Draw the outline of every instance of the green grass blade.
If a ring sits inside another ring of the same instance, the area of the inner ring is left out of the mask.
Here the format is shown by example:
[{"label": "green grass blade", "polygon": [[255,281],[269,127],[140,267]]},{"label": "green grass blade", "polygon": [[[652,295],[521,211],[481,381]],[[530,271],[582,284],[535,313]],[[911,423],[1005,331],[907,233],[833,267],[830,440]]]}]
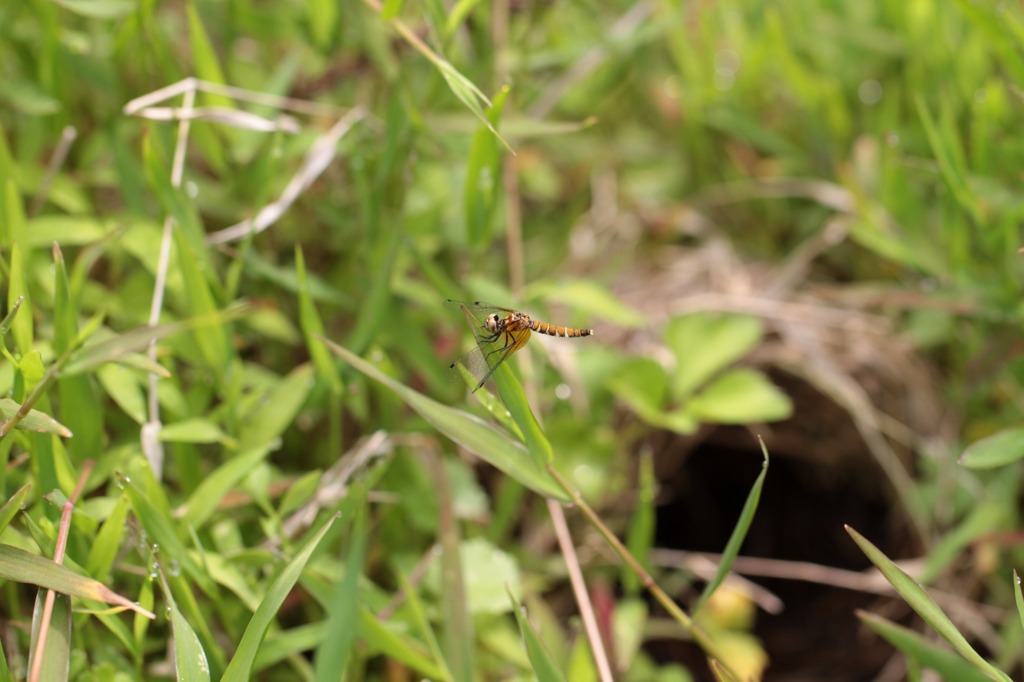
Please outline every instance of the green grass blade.
[{"label": "green grass blade", "polygon": [[359,579],[363,572],[368,541],[365,494],[360,490],[354,509],[352,523],[351,544],[344,568],[344,575],[337,585],[330,601],[326,606],[327,610],[328,625],[325,638],[318,647],[315,659],[315,682],[327,682],[344,679],[359,633],[358,607],[359,603]]},{"label": "green grass blade", "polygon": [[[507,435],[473,415],[438,403],[390,378],[372,365],[346,349],[326,339],[321,339],[331,350],[362,373],[392,390],[441,433],[541,495],[568,502],[566,494],[545,470],[536,467],[527,455],[527,450]],[[496,376],[503,370],[500,366]]]},{"label": "green grass blade", "polygon": [[[47,594],[47,590],[40,590],[36,597],[32,625],[32,641],[30,647],[30,669],[39,671],[38,680],[69,680],[71,637],[71,611],[70,598],[64,594],[54,595],[48,628],[44,646],[40,648],[40,633],[41,619]],[[40,664],[36,669],[36,657],[41,657]]]},{"label": "green grass blade", "polygon": [[311,365],[305,364],[295,368],[277,384],[261,402],[259,407],[247,416],[243,424],[239,442],[239,450],[271,446],[294,420],[313,387],[313,369]]},{"label": "green grass blade", "polygon": [[185,522],[193,528],[199,529],[211,518],[221,500],[248,474],[267,457],[271,450],[268,445],[255,447],[237,454],[206,476],[189,497],[184,518]]},{"label": "green grass blade", "polygon": [[859,612],[857,617],[875,632],[901,651],[909,658],[923,666],[940,673],[942,679],[960,682],[987,682],[993,678],[985,674],[956,654],[926,641],[920,634],[874,614]]},{"label": "green grass blade", "polygon": [[222,682],[248,682],[261,643],[281,606],[299,578],[312,554],[333,524],[337,517],[332,517],[321,526],[302,547],[291,561],[286,564],[269,588],[263,600],[251,619],[234,654],[223,675]]},{"label": "green grass blade", "polygon": [[901,597],[903,597],[915,612],[922,617],[929,626],[950,643],[961,656],[992,679],[1009,682],[1010,678],[980,656],[967,641],[938,605],[921,586],[882,553],[871,543],[853,529],[847,526],[846,530],[865,554],[882,573]]},{"label": "green grass blade", "polygon": [[755,515],[763,486],[768,471],[769,457],[764,441],[760,441],[763,457],[762,471],[758,476],[749,494],[737,523],[722,554],[721,560],[711,581],[707,584],[692,611],[691,617],[695,619],[700,610],[724,580],[737,556]]},{"label": "green grass blade", "polygon": [[540,682],[565,682],[565,678],[542,643],[538,635],[524,616],[525,608],[519,603],[509,589],[508,594],[511,601],[521,636],[531,664],[533,673]]},{"label": "green grass blade", "polygon": [[9,545],[0,545],[0,578],[14,582],[30,584],[80,598],[92,600],[140,611],[133,601],[119,595],[97,581],[78,574],[66,567],[41,556],[35,555]]}]

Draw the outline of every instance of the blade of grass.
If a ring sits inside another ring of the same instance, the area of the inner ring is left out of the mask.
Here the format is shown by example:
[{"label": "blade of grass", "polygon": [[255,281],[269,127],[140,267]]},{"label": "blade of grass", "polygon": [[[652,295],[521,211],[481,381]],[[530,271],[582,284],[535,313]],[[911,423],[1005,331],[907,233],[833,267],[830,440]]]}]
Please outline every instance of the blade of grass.
[{"label": "blade of grass", "polygon": [[390,378],[372,365],[346,349],[326,339],[321,339],[333,352],[362,373],[393,391],[428,422],[444,435],[539,494],[566,501],[566,495],[544,470],[538,470],[528,458],[526,449],[507,435],[473,415],[438,403]]},{"label": "blade of grass", "polygon": [[987,682],[991,678],[954,653],[926,641],[920,634],[874,614],[858,611],[858,618],[870,628],[911,659],[923,666],[939,673],[942,679],[960,682]]},{"label": "blade of grass", "polygon": [[344,566],[344,575],[337,585],[330,602],[326,605],[328,624],[325,638],[317,648],[315,660],[315,682],[327,682],[347,678],[346,672],[351,661],[359,632],[358,610],[359,602],[359,579],[363,572],[368,544],[367,513],[364,489],[353,490],[356,499],[351,526],[350,548]]},{"label": "blade of grass", "polygon": [[246,682],[250,679],[252,668],[262,642],[279,609],[299,578],[313,552],[336,520],[336,516],[325,522],[310,538],[274,580],[259,607],[253,615],[231,660],[223,674],[222,682]]},{"label": "blade of grass", "polygon": [[540,682],[565,682],[565,678],[544,646],[539,636],[524,616],[525,607],[518,602],[510,589],[506,586],[509,598],[512,603],[519,630],[531,664],[533,673]]},{"label": "blade of grass", "polygon": [[937,604],[922,587],[866,539],[847,525],[846,530],[865,554],[880,571],[897,592],[926,623],[949,643],[965,659],[992,679],[1009,682],[1010,678],[996,668],[977,653]]},{"label": "blade of grass", "polygon": [[763,441],[759,436],[759,440],[764,458],[761,472],[757,478],[748,496],[738,521],[722,554],[720,562],[712,579],[708,582],[696,604],[691,611],[691,617],[696,618],[700,610],[707,602],[727,576],[738,554],[755,515],[763,485],[768,471],[769,461],[768,452]]}]

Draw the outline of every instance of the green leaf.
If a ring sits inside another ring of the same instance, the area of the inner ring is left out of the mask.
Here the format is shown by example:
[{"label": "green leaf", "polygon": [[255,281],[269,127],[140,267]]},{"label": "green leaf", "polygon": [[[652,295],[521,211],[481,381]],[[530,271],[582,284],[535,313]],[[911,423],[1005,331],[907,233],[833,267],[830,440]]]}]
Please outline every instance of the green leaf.
[{"label": "green leaf", "polygon": [[270,586],[263,600],[250,620],[234,654],[223,675],[222,682],[246,682],[251,679],[251,673],[260,645],[285,599],[292,590],[313,553],[337,518],[335,515],[323,524],[310,538],[297,553],[293,559],[286,564]]},{"label": "green leaf", "polygon": [[347,350],[326,339],[321,339],[333,352],[362,373],[393,391],[428,422],[444,435],[541,495],[568,502],[568,496],[547,472],[536,467],[522,444],[473,415],[438,403],[388,377],[375,367]]},{"label": "green leaf", "polygon": [[922,587],[867,540],[848,525],[846,530],[869,559],[881,572],[886,579],[915,612],[922,617],[927,624],[948,642],[959,654],[976,668],[995,680],[1010,682],[1010,678],[980,656],[967,641],[937,604]]},{"label": "green leaf", "polygon": [[692,414],[701,421],[728,424],[743,424],[752,422],[775,421],[788,418],[792,413],[792,405],[787,396],[778,389],[761,372],[748,368],[739,368],[728,372],[714,381],[689,401],[686,406]]},{"label": "green leaf", "polygon": [[751,316],[727,315],[698,312],[671,319],[666,326],[664,334],[666,343],[677,359],[676,369],[671,379],[671,395],[677,400],[691,394],[697,387],[756,347],[763,335],[763,323],[760,318]]},{"label": "green leaf", "polygon": [[608,389],[622,400],[644,420],[653,423],[660,419],[666,406],[668,381],[664,370],[658,362],[649,358],[631,358],[620,365],[607,381]]},{"label": "green leaf", "polygon": [[1007,465],[1016,462],[1024,457],[1024,427],[1013,427],[999,432],[975,442],[966,448],[958,461],[964,467],[977,470],[990,469]]}]

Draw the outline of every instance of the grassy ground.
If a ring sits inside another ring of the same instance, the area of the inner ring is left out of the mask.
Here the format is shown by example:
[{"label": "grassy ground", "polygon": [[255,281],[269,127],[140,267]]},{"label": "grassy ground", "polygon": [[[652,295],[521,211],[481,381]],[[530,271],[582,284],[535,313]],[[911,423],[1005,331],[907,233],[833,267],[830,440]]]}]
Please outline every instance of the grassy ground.
[{"label": "grassy ground", "polygon": [[[4,292],[0,506],[0,679],[573,679],[903,679],[932,669],[951,680],[1019,677],[1024,605],[1014,576],[1020,459],[1020,185],[1024,15],[1015,3],[935,1],[418,3],[136,2],[132,0],[31,0],[0,5],[0,278]],[[470,347],[462,311],[444,300],[489,301],[597,333],[584,339],[535,338],[474,395],[447,366]],[[801,578],[854,597],[841,606],[724,577],[730,567],[752,579]],[[782,638],[781,593],[804,624]],[[875,564],[887,582],[846,571]],[[859,606],[861,632],[838,627]]]}]

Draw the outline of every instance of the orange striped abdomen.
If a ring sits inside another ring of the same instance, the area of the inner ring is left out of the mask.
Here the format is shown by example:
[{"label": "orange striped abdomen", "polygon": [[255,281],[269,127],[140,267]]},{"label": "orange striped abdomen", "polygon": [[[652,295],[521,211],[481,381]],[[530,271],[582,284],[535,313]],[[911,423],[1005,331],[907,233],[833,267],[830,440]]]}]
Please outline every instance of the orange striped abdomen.
[{"label": "orange striped abdomen", "polygon": [[592,329],[573,328],[555,325],[535,320],[531,320],[530,326],[533,331],[547,335],[572,338],[588,336],[594,333]]}]

